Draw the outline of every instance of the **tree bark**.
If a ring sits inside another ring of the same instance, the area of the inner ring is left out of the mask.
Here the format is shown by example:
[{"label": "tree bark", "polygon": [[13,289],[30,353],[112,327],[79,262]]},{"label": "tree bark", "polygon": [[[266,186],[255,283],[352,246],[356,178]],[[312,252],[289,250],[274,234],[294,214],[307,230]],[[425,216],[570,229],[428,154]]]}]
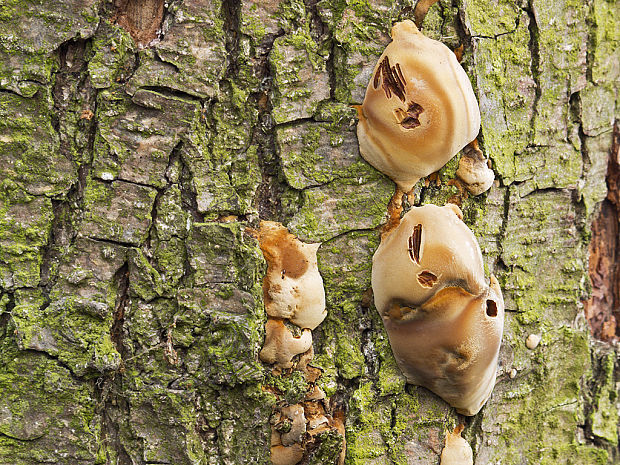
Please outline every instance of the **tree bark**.
[{"label": "tree bark", "polygon": [[[600,289],[619,289],[609,248],[597,245],[593,301],[588,266],[591,226],[605,197],[610,218],[606,168],[618,162],[618,6],[611,0],[545,2],[540,0],[441,0],[428,10],[422,32],[454,49],[463,46],[462,63],[474,86],[483,116],[479,142],[496,175],[496,185],[478,197],[466,197],[453,182],[458,156],[415,190],[416,204],[460,202],[467,223],[479,240],[488,272],[498,276],[506,299],[506,320],[495,389],[485,408],[474,417],[463,417],[425,388],[408,385],[398,369],[370,293],[370,267],[395,185],[359,157],[354,106],[361,104],[370,75],[395,21],[414,17],[412,0],[64,0],[45,2],[9,0],[0,7],[0,464],[269,464],[272,428],[285,428],[277,413],[288,405],[303,404],[307,415],[324,415],[329,426],[305,431],[300,444],[305,464],[438,464],[446,433],[462,422],[477,464],[617,464],[620,381],[616,321],[620,315],[620,295],[599,312]],[[266,265],[253,231],[261,220],[280,221],[304,242],[321,242],[318,265],[325,284],[328,316],[313,332],[313,349],[292,369],[276,373],[259,359],[266,318],[261,287]],[[543,338],[532,351],[524,343],[530,333]],[[595,233],[596,241],[618,241],[613,233]],[[326,397],[320,401],[307,396],[317,385]]]}]

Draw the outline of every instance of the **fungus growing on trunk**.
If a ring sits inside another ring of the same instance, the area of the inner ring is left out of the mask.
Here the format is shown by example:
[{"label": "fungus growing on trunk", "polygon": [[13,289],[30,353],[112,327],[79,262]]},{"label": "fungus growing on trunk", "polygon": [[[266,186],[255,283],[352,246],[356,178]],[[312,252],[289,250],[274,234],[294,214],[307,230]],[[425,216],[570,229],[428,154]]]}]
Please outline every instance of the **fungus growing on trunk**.
[{"label": "fungus growing on trunk", "polygon": [[460,435],[464,427],[462,424],[455,428],[453,432],[447,432],[445,440],[445,445],[441,455],[440,465],[473,465],[473,452],[469,443]]},{"label": "fungus growing on trunk", "polygon": [[268,264],[268,268],[263,285],[266,310],[269,316],[277,318],[283,318],[302,328],[314,329],[322,322],[326,315],[325,296],[322,278],[318,271],[317,258],[317,250],[321,244],[306,244],[300,241],[278,222],[262,221],[259,230],[260,246]]},{"label": "fungus growing on trunk", "polygon": [[494,171],[489,166],[489,161],[485,159],[478,145],[477,139],[464,148],[463,154],[459,161],[459,165],[457,170],[456,175],[463,183],[468,192],[475,196],[486,192],[492,185],[495,179]]},{"label": "fungus growing on trunk", "polygon": [[503,329],[504,305],[500,286],[493,275],[488,286],[486,282],[480,249],[473,234],[462,220],[462,214],[457,206],[449,204],[443,207],[431,205],[412,208],[402,219],[400,224],[383,239],[373,258],[372,283],[376,307],[382,317],[398,365],[410,383],[426,387],[440,396],[464,415],[475,415],[489,397],[494,386],[497,362]]},{"label": "fungus growing on trunk", "polygon": [[259,354],[260,359],[265,362],[271,364],[275,364],[277,368],[284,369],[292,367],[292,360],[294,356],[304,353],[312,346],[312,336],[311,331],[304,329],[300,337],[295,337],[291,331],[287,328],[282,320],[269,318],[265,326],[266,333],[264,345]]},{"label": "fungus growing on trunk", "polygon": [[470,81],[451,50],[441,43],[424,36],[412,21],[408,20],[395,24],[392,30],[392,40],[379,59],[359,113],[358,136],[361,155],[373,166],[393,179],[404,192],[409,192],[419,179],[436,171],[443,166],[468,143],[476,138],[480,125],[480,112]]}]

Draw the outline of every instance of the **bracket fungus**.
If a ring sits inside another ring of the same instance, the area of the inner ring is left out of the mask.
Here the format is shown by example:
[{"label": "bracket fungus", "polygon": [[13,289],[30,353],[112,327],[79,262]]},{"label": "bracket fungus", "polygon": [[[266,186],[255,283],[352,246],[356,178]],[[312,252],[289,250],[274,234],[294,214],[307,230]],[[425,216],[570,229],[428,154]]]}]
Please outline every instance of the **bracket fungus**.
[{"label": "bracket fungus", "polygon": [[261,249],[268,264],[267,272],[263,282],[264,297],[267,314],[272,317],[287,319],[294,324],[302,328],[314,329],[322,322],[326,315],[325,296],[322,278],[318,270],[317,259],[317,251],[320,244],[306,244],[300,241],[283,226],[279,222],[261,221],[259,235]]},{"label": "bracket fungus", "polygon": [[376,307],[382,318],[397,362],[409,383],[424,386],[437,394],[464,415],[475,415],[490,396],[494,385],[504,318],[504,302],[498,281],[492,275],[488,286],[485,279],[481,252],[474,235],[462,220],[462,213],[456,205],[449,204],[443,207],[428,205],[412,208],[402,219],[399,225],[384,237],[373,258],[372,285]]},{"label": "bracket fungus", "polygon": [[469,79],[453,52],[441,43],[423,35],[412,21],[406,20],[395,24],[392,29],[392,41],[386,48],[376,65],[359,114],[359,122],[357,130],[361,155],[373,166],[393,179],[404,192],[410,191],[419,179],[438,170],[467,144],[476,138],[480,125],[480,111]]}]

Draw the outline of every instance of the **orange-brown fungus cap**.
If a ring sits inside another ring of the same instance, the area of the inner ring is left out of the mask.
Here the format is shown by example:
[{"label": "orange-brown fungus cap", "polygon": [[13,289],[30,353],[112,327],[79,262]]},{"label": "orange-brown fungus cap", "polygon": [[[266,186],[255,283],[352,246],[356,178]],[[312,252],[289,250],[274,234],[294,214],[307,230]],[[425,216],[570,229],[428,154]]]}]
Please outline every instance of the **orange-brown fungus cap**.
[{"label": "orange-brown fungus cap", "polygon": [[470,81],[451,50],[441,43],[424,36],[411,20],[396,23],[392,30],[392,42],[386,47],[375,68],[364,99],[357,131],[362,156],[373,166],[393,179],[403,191],[408,192],[419,179],[436,171],[446,164],[454,155],[477,136],[480,125],[480,111]]},{"label": "orange-brown fungus cap", "polygon": [[467,415],[475,415],[489,397],[494,386],[497,361],[503,328],[504,306],[501,290],[495,277],[491,276],[490,285],[486,283],[480,249],[472,232],[463,222],[459,207],[449,204],[443,207],[431,205],[412,208],[402,219],[400,224],[383,239],[373,258],[372,283],[376,307],[383,319],[397,363],[409,382],[426,387],[440,396],[460,413]]},{"label": "orange-brown fungus cap", "polygon": [[280,223],[268,221],[262,221],[260,225],[259,236],[260,247],[267,262],[268,267],[263,286],[266,310],[269,316],[288,319],[296,325],[302,328],[314,329],[322,322],[326,315],[325,296],[322,278],[318,271],[317,258],[317,251],[320,244],[306,244],[300,241],[293,235]]}]

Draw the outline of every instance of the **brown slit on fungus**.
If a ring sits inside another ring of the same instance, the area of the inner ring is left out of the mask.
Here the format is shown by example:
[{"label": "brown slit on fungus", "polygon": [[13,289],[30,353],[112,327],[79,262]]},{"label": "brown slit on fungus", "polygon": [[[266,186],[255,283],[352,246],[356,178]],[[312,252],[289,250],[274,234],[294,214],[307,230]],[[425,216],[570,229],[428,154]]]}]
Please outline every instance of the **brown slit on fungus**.
[{"label": "brown slit on fungus", "polygon": [[294,324],[302,328],[314,329],[322,322],[326,315],[324,286],[317,264],[317,251],[320,244],[305,244],[300,241],[279,223],[261,220],[259,234],[259,243],[268,267],[263,283],[264,300],[267,313],[270,317],[288,319]]},{"label": "brown slit on fungus", "polygon": [[[376,308],[382,317],[396,361],[409,383],[424,386],[437,394],[464,415],[475,415],[488,399],[494,386],[504,318],[504,306],[500,286],[494,276],[490,276],[490,285],[486,281],[480,249],[472,232],[463,222],[461,210],[452,204],[441,207],[426,205],[413,208],[403,216],[399,225],[384,237],[373,258],[372,285]],[[415,260],[416,241],[412,239],[415,230],[423,231],[422,252]]]},{"label": "brown slit on fungus", "polygon": [[414,226],[411,236],[410,235],[408,242],[408,250],[410,258],[412,259],[414,263],[419,265],[420,261],[420,253],[422,237],[422,224],[418,224]]},{"label": "brown slit on fungus", "polygon": [[495,301],[491,300],[487,300],[486,305],[486,314],[490,317],[496,317],[498,314],[497,305]]},{"label": "brown slit on fungus", "polygon": [[440,465],[473,465],[473,452],[470,445],[465,439],[460,436],[465,426],[461,424],[455,428],[453,432],[446,432],[445,443],[443,451],[442,450]]},{"label": "brown slit on fungus", "polygon": [[420,32],[412,21],[407,20],[395,24],[392,30],[393,41],[386,47],[375,68],[372,81],[368,85],[359,116],[359,121],[357,130],[361,155],[373,166],[393,179],[404,192],[409,192],[419,179],[436,171],[446,164],[454,155],[477,136],[480,125],[480,112],[470,81],[451,50],[441,43],[426,37]]},{"label": "brown slit on fungus", "polygon": [[387,98],[391,98],[392,93],[396,96],[403,102],[405,102],[405,91],[406,83],[399,64],[398,62],[394,67],[390,66],[389,56],[385,56],[376,70],[374,77],[373,87],[377,89],[380,81]]},{"label": "brown slit on fungus", "polygon": [[493,170],[489,166],[489,161],[483,155],[478,145],[477,139],[466,146],[460,159],[456,175],[462,182],[465,188],[471,194],[475,196],[486,192],[493,184],[495,177]]},{"label": "brown slit on fungus", "polygon": [[421,286],[429,288],[433,287],[437,281],[438,277],[431,272],[426,270],[421,272],[417,274],[417,279]]},{"label": "brown slit on fungus", "polygon": [[420,105],[414,102],[410,102],[406,111],[398,107],[394,112],[395,118],[402,127],[406,129],[414,129],[420,125],[419,116],[424,110]]}]

